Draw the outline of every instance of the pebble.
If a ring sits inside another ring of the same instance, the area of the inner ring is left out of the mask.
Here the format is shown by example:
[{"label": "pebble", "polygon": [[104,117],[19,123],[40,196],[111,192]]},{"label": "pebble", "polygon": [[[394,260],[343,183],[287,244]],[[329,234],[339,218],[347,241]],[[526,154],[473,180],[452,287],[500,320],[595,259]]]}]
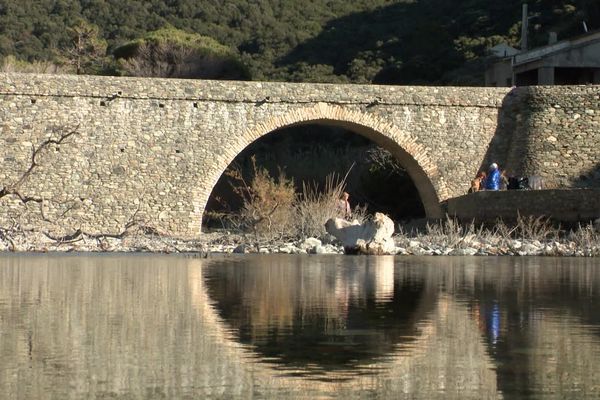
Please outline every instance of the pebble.
[{"label": "pebble", "polygon": [[[233,236],[226,234],[212,237],[212,241],[173,239],[162,237],[138,235],[121,239],[108,238],[97,240],[92,238],[64,243],[49,241],[47,237],[41,234],[20,232],[12,235],[9,241],[6,235],[0,237],[0,252],[23,252],[27,251],[38,252],[67,252],[71,251],[92,252],[153,252],[176,253],[230,253],[241,254],[254,253],[269,254],[273,253],[294,254],[343,254],[343,248],[327,239],[324,244],[316,237],[294,242],[263,243],[259,246],[243,242],[238,235],[232,244]],[[572,239],[552,240],[545,241],[524,239],[504,241],[497,238],[487,243],[472,237],[467,248],[464,241],[455,247],[448,246],[443,240],[431,241],[425,236],[421,236],[417,239],[400,236],[394,238],[396,245],[393,253],[400,256],[413,255],[456,256],[512,255],[517,256],[561,256],[596,257],[600,256],[600,241],[590,240],[586,246],[579,247]]]}]

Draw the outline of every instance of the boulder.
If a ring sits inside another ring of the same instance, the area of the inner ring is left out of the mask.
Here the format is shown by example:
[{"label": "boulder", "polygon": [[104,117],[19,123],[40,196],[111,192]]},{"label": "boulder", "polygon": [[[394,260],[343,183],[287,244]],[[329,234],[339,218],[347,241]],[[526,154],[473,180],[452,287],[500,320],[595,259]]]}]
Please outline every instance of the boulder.
[{"label": "boulder", "polygon": [[303,250],[305,252],[310,254],[314,254],[315,252],[315,248],[322,245],[322,243],[319,239],[311,237],[309,237],[299,244],[299,248]]},{"label": "boulder", "polygon": [[375,213],[374,218],[361,224],[356,220],[351,222],[338,218],[333,218],[328,220],[325,225],[326,231],[337,238],[343,244],[345,254],[366,254],[370,255],[391,254],[395,254],[395,245],[392,236],[394,232],[394,223],[390,218],[381,213]]}]

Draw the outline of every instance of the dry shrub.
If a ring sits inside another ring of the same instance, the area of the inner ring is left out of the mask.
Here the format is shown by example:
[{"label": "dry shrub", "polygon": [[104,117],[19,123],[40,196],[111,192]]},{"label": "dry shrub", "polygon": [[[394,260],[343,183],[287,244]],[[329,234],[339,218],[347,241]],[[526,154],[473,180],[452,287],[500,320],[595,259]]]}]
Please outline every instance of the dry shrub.
[{"label": "dry shrub", "polygon": [[509,246],[512,242],[514,236],[518,226],[506,224],[502,219],[497,219],[491,230],[486,230],[487,234],[485,236],[485,241],[491,245],[497,245],[495,246],[505,247]]},{"label": "dry shrub", "polygon": [[231,168],[225,173],[239,183],[233,185],[233,191],[243,199],[243,205],[240,215],[240,226],[244,229],[251,231],[261,238],[270,238],[290,236],[290,228],[293,224],[294,218],[294,207],[296,196],[293,180],[287,178],[281,170],[277,179],[273,178],[266,169],[256,165],[256,160],[252,156],[252,180],[248,185],[239,168]]},{"label": "dry shrub", "polygon": [[515,239],[522,240],[536,240],[542,242],[547,242],[553,240],[558,240],[560,237],[560,227],[554,226],[549,218],[542,216],[537,217],[531,216],[522,216],[518,214],[516,221],[508,222],[498,218],[493,225],[485,229],[481,228],[476,233],[482,241],[494,246],[503,247],[510,247]]},{"label": "dry shrub", "polygon": [[[307,237],[321,237],[326,235],[325,224],[328,219],[333,218],[344,218],[344,213],[340,206],[340,200],[345,189],[346,180],[348,173],[342,178],[334,172],[326,176],[323,190],[319,190],[317,183],[307,184],[303,181],[302,192],[299,197],[295,210],[296,216],[295,236],[304,238]],[[350,216],[350,220],[356,220],[362,224],[367,218],[366,206],[355,206]]]},{"label": "dry shrub", "polygon": [[594,254],[600,254],[600,232],[591,223],[586,225],[579,225],[578,229],[570,232],[568,235],[569,240],[573,241],[578,248],[590,249],[596,252]]},{"label": "dry shrub", "polygon": [[427,223],[425,235],[420,238],[432,245],[454,248],[463,248],[470,247],[475,239],[482,236],[484,229],[482,225],[478,227],[473,223],[463,225],[457,220],[446,215],[446,219],[436,224]]},{"label": "dry shrub", "polygon": [[548,217],[540,216],[541,217],[527,216],[523,216],[518,213],[516,224],[516,233],[520,239],[526,239],[537,240],[541,242],[557,239],[559,238],[560,228],[554,226]]},{"label": "dry shrub", "polygon": [[[301,194],[295,193],[293,180],[289,179],[280,171],[278,179],[272,178],[266,168],[257,167],[255,158],[251,157],[252,167],[251,176],[247,181],[243,176],[239,167],[234,167],[225,172],[232,180],[233,191],[242,199],[242,207],[238,215],[233,214],[228,219],[228,225],[237,227],[241,231],[252,232],[256,235],[256,239],[267,240],[289,238],[321,237],[326,234],[325,223],[328,219],[336,217],[343,217],[343,213],[340,209],[339,201],[345,188],[345,177],[341,178],[335,173],[328,175],[325,180],[325,185],[322,189],[315,183],[308,184],[303,181]],[[356,206],[352,212],[351,218],[357,220],[362,223],[366,218],[366,207]]]}]

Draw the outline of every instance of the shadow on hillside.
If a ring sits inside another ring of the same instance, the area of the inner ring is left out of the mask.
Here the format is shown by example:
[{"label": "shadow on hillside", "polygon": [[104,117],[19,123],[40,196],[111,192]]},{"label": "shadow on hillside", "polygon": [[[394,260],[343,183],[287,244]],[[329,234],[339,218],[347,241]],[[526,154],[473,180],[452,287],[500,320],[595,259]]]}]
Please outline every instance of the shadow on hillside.
[{"label": "shadow on hillside", "polygon": [[[483,69],[479,64],[473,72],[479,76],[466,75],[464,68],[474,67],[465,59],[464,52],[457,50],[456,40],[461,36],[481,36],[499,32],[506,32],[508,28],[498,22],[499,18],[492,12],[503,12],[505,17],[509,10],[507,6],[489,5],[486,10],[465,8],[456,0],[430,0],[425,1],[400,3],[370,11],[353,14],[328,22],[320,35],[307,41],[293,49],[290,53],[278,60],[278,67],[287,67],[292,73],[307,65],[314,67],[326,65],[333,67],[333,74],[346,75],[352,79],[359,76],[373,76],[373,83],[394,84],[426,84],[461,83],[460,79],[468,79],[463,84],[483,83]],[[462,68],[461,78],[456,73]],[[340,47],[340,43],[348,44]]]}]

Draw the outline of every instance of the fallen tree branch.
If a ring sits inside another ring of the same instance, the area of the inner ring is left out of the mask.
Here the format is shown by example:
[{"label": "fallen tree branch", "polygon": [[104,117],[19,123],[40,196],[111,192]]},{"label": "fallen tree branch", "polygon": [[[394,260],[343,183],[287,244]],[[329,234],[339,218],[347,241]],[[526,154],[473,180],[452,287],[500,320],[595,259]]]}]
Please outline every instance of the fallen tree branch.
[{"label": "fallen tree branch", "polygon": [[70,137],[78,133],[79,124],[76,127],[69,131],[60,135],[57,139],[50,138],[45,140],[38,145],[37,148],[32,145],[32,151],[30,164],[26,171],[24,172],[14,184],[6,186],[0,187],[0,198],[10,195],[14,195],[19,198],[22,203],[26,204],[30,202],[34,202],[41,204],[44,200],[43,198],[25,195],[19,192],[20,187],[40,164],[38,162],[38,157],[42,151],[52,145],[60,146],[66,140]]},{"label": "fallen tree branch", "polygon": [[47,232],[42,232],[46,237],[57,242],[64,243],[71,242],[75,240],[76,239],[81,240],[80,238],[83,232],[79,229],[77,229],[74,233],[62,236],[53,236]]}]

